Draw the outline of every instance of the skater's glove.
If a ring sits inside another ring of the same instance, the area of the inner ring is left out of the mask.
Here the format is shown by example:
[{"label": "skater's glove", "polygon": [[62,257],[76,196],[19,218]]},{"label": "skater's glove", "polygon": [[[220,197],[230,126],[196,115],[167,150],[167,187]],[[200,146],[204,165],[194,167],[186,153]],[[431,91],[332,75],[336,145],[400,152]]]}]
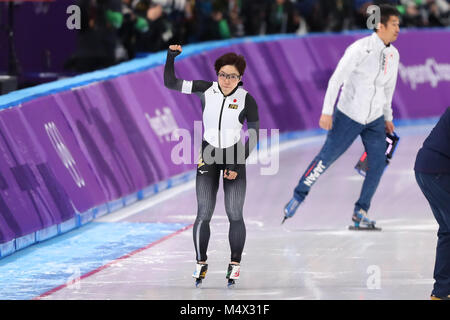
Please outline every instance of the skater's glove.
[{"label": "skater's glove", "polygon": [[181,51],[177,51],[169,50],[168,53],[171,57],[175,57],[179,55],[180,53],[181,55]]},{"label": "skater's glove", "polygon": [[182,53],[182,47],[179,45],[171,45],[169,46],[168,55],[172,56],[170,57],[175,57]]},{"label": "skater's glove", "polygon": [[234,164],[230,165],[227,165],[224,171],[224,176],[226,179],[233,180],[237,177],[237,166]]}]

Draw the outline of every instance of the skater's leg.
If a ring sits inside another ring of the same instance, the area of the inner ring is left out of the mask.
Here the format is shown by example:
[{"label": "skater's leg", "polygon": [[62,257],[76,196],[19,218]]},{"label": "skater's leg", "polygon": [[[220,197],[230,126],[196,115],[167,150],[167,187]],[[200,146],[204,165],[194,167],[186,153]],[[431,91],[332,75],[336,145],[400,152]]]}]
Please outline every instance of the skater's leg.
[{"label": "skater's leg", "polygon": [[245,199],[246,185],[246,174],[245,165],[239,165],[237,170],[238,174],[235,180],[224,179],[225,208],[230,223],[229,232],[229,240],[231,252],[231,263],[240,263],[246,237],[246,229],[243,217],[243,208]]},{"label": "skater's leg", "polygon": [[361,133],[361,137],[367,154],[368,168],[361,191],[359,199],[355,204],[355,212],[361,209],[367,212],[370,207],[371,200],[377,188],[386,165],[386,158],[385,154],[386,146],[386,140],[384,117],[380,117],[367,125]]},{"label": "skater's leg", "polygon": [[437,297],[448,297],[450,294],[450,174],[424,174],[416,171],[416,179],[418,184],[429,203],[435,218],[439,224],[434,273],[435,282],[432,294]]},{"label": "skater's leg", "polygon": [[294,198],[302,202],[309,192],[312,186],[323,172],[346,151],[356,138],[357,138],[364,126],[356,122],[337,109],[336,110],[334,117],[332,129],[328,132],[326,140],[324,145],[317,156],[312,161],[305,171],[294,191]]},{"label": "skater's leg", "polygon": [[196,181],[196,189],[198,209],[197,213],[197,217],[194,223],[193,232],[193,237],[196,254],[196,260],[199,262],[204,262],[208,259],[206,254],[210,236],[210,221],[213,214],[216,202],[216,197],[220,179],[220,170],[215,170],[218,172],[211,172],[215,166],[208,166],[208,175],[197,174]]}]

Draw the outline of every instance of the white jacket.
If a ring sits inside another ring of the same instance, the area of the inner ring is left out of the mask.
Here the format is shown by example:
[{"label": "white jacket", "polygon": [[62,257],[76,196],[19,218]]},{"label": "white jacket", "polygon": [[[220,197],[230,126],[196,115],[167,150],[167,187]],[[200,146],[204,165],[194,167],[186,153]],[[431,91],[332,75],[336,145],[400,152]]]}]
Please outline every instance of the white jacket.
[{"label": "white jacket", "polygon": [[365,37],[356,41],[348,47],[338,64],[335,71],[329,81],[323,105],[322,114],[332,115],[334,107],[341,85],[343,85],[337,108],[342,112],[355,121],[362,124],[367,124],[384,115],[385,121],[392,121],[393,117],[391,104],[397,78],[399,61],[399,51],[390,43],[387,47],[375,32],[370,36]]},{"label": "white jacket", "polygon": [[203,122],[205,131],[204,138],[208,143],[217,148],[227,148],[234,145],[241,140],[241,131],[243,124],[241,113],[245,113],[247,97],[247,91],[239,86],[233,93],[228,96],[224,96],[219,89],[218,82],[213,82],[212,86],[204,92],[204,99]]}]

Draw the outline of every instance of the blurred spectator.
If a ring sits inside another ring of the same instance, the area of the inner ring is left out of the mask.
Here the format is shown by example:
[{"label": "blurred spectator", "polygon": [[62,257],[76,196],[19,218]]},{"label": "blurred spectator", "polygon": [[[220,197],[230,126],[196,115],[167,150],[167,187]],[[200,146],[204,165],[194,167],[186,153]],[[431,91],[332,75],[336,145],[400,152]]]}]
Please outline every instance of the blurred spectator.
[{"label": "blurred spectator", "polygon": [[268,34],[289,33],[293,33],[299,28],[298,19],[294,19],[294,16],[298,14],[292,2],[288,0],[272,0],[269,4],[267,9],[266,20],[267,25],[266,32]]},{"label": "blurred spectator", "polygon": [[323,21],[320,17],[321,13],[321,9],[320,1],[314,0],[298,0],[295,5],[296,5],[298,11],[305,18],[301,19],[299,28],[302,28],[313,32],[322,30]]},{"label": "blurred spectator", "polygon": [[449,0],[232,0],[78,0],[82,11],[82,28],[79,35],[79,48],[67,65],[78,71],[87,71],[108,66],[121,61],[134,58],[137,52],[154,52],[166,49],[169,44],[174,43],[188,44],[203,41],[227,39],[245,36],[285,33],[305,34],[309,32],[338,32],[355,29],[367,29],[367,8],[374,4],[389,3],[395,5],[401,13],[401,27],[444,27],[449,25]]},{"label": "blurred spectator", "polygon": [[121,0],[79,0],[78,4],[81,10],[81,29],[79,33],[77,50],[65,64],[66,69],[78,72],[86,72],[109,66],[119,62],[125,60],[126,56],[119,40],[117,31],[121,26],[123,21],[123,17],[121,13]]},{"label": "blurred spectator", "polygon": [[328,13],[326,16],[327,18],[327,25],[325,31],[337,32],[350,29],[354,22],[354,18],[352,14],[352,0],[326,0],[322,2],[325,2]]},{"label": "blurred spectator", "polygon": [[236,37],[246,36],[244,22],[245,19],[242,15],[247,0],[196,0],[193,14],[195,27],[193,29],[194,36],[191,34],[188,39],[194,39],[197,41],[202,41],[226,39]]},{"label": "blurred spectator", "polygon": [[189,37],[190,41],[188,42],[194,42],[203,41],[206,39],[210,41],[208,33],[209,33],[208,29],[211,22],[212,8],[212,1],[208,0],[196,0],[193,9],[193,20],[191,34]]},{"label": "blurred spectator", "polygon": [[242,1],[240,0],[229,0],[228,3],[229,18],[230,24],[230,30],[232,37],[241,37],[245,35],[245,31],[244,27],[243,20],[241,13],[242,10],[241,5],[242,7]]},{"label": "blurred spectator", "polygon": [[168,46],[173,37],[172,25],[166,14],[163,9],[162,5],[153,2],[148,5],[145,18],[147,19],[149,26],[148,31],[137,35],[136,44],[136,50],[142,52],[154,52],[159,51]]},{"label": "blurred spectator", "polygon": [[196,24],[197,22],[199,27],[197,30],[197,39],[200,41],[206,41],[213,40],[228,39],[232,37],[230,25],[230,19],[228,1],[226,0],[217,0],[213,1],[196,1]]},{"label": "blurred spectator", "polygon": [[153,0],[151,4],[159,5],[162,7],[164,16],[168,20],[172,35],[171,40],[174,43],[180,43],[186,36],[185,21],[186,23],[186,16],[190,7],[196,1],[184,0]]},{"label": "blurred spectator", "polygon": [[241,13],[245,35],[251,36],[264,34],[267,1],[255,0],[246,0],[242,2]]},{"label": "blurred spectator", "polygon": [[402,18],[402,26],[407,27],[421,27],[425,25],[426,23],[423,15],[422,15],[420,10],[415,1],[411,0],[404,2],[405,12],[405,13]]},{"label": "blurred spectator", "polygon": [[363,29],[367,28],[367,10],[370,5],[374,5],[375,4],[371,1],[361,0],[355,0],[354,3],[354,11],[355,21],[354,21],[356,29]]},{"label": "blurred spectator", "polygon": [[140,13],[140,9],[138,7],[141,3],[140,1],[126,0],[122,0],[122,9],[123,21],[122,26],[119,31],[119,35],[123,45],[127,51],[127,55],[129,59],[134,59],[136,52],[136,42],[138,35],[147,32],[149,29],[149,23],[145,17],[145,12],[144,14]]},{"label": "blurred spectator", "polygon": [[450,5],[444,0],[428,0],[427,3],[428,21],[427,25],[430,27],[443,27],[449,25],[449,19]]}]

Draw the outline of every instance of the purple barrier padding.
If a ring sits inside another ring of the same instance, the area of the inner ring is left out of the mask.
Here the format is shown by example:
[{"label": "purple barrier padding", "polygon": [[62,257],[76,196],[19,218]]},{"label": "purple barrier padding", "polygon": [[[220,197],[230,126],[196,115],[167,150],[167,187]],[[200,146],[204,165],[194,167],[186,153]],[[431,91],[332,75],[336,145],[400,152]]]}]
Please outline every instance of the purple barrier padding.
[{"label": "purple barrier padding", "polygon": [[[437,32],[408,32],[401,36],[396,43],[400,53],[400,62],[399,73],[397,83],[397,89],[394,96],[394,117],[401,119],[415,119],[433,116],[440,116],[446,107],[450,106],[450,31],[441,31]],[[441,65],[447,65],[442,67],[437,68],[434,62]]]},{"label": "purple barrier padding", "polygon": [[[172,133],[179,128],[184,128],[190,130],[192,137],[194,120],[200,120],[201,111],[193,114],[188,107],[195,108],[192,104],[174,104],[167,101],[168,95],[167,90],[162,84],[162,73],[161,68],[156,68],[145,72],[133,74],[116,79],[118,81],[113,81],[116,92],[121,93],[123,104],[123,108],[116,108],[120,112],[122,119],[124,110],[130,110],[130,121],[123,122],[128,125],[132,122],[136,124],[136,128],[132,127],[127,127],[127,135],[131,138],[140,140],[143,146],[136,149],[141,152],[141,165],[153,165],[155,174],[154,180],[146,183],[142,188],[156,182],[167,179],[175,175],[194,168],[194,165],[175,165],[172,160],[171,156],[172,148],[180,142],[177,140],[171,141]],[[142,153],[141,148],[148,148],[148,156]],[[151,91],[151,96],[147,95]]]},{"label": "purple barrier padding", "polygon": [[2,182],[0,199],[0,211],[4,222],[0,226],[0,241],[5,242],[9,240],[55,224],[62,218],[55,207],[45,183],[50,181],[55,177],[45,175],[48,171],[48,167],[43,159],[39,149],[33,147],[33,138],[25,128],[27,127],[20,109],[6,110],[0,114],[0,140],[2,160],[1,167]]},{"label": "purple barrier padding", "polygon": [[[63,102],[63,96],[65,101],[69,101],[68,96],[73,92],[66,92],[58,96],[50,96],[39,98],[32,102],[24,104],[21,109],[23,114],[27,121],[27,128],[31,131],[30,135],[33,139],[33,145],[40,149],[42,157],[49,168],[49,173],[58,178],[52,185],[59,211],[65,221],[73,216],[75,212],[84,212],[93,207],[104,203],[108,200],[100,186],[97,178],[87,158],[89,153],[84,144],[81,136],[73,120],[68,113],[67,105]],[[81,105],[75,104],[71,107],[71,112],[80,109]]]},{"label": "purple barrier padding", "polygon": [[[2,110],[0,114],[0,243],[5,243],[13,239],[71,219],[77,214],[108,203],[122,205],[117,200],[195,168],[199,150],[191,149],[190,164],[175,164],[171,156],[175,146],[183,139],[188,139],[187,144],[195,147],[194,142],[194,121],[201,121],[201,105],[197,95],[187,95],[165,88],[163,84],[163,65],[128,74],[31,100],[18,107]],[[180,56],[176,61],[176,73],[179,78],[189,80],[199,79],[213,81],[217,79],[213,65],[220,55],[232,51],[246,56],[247,69],[243,77],[244,86],[255,98],[258,104],[261,125],[262,129],[278,129],[285,132],[317,128],[328,80],[348,45],[367,34],[330,35],[285,39],[269,42],[243,42],[186,57]],[[400,70],[393,102],[394,119],[409,119],[438,116],[450,103],[449,60],[450,32],[442,31],[404,32],[394,44],[400,51]],[[185,128],[191,135],[175,141],[170,140],[176,133]],[[415,50],[417,42],[421,48],[419,52]]]},{"label": "purple barrier padding", "polygon": [[[143,174],[137,166],[133,150],[128,142],[128,137],[111,102],[112,97],[108,96],[108,90],[105,86],[107,82],[100,82],[88,87],[71,91],[73,96],[70,103],[66,103],[67,118],[70,118],[72,130],[78,135],[85,151],[85,155],[92,167],[108,202],[137,190],[136,184],[143,184],[142,178]],[[117,107],[123,108],[120,101],[116,101]],[[132,171],[136,172],[134,177]]]}]

